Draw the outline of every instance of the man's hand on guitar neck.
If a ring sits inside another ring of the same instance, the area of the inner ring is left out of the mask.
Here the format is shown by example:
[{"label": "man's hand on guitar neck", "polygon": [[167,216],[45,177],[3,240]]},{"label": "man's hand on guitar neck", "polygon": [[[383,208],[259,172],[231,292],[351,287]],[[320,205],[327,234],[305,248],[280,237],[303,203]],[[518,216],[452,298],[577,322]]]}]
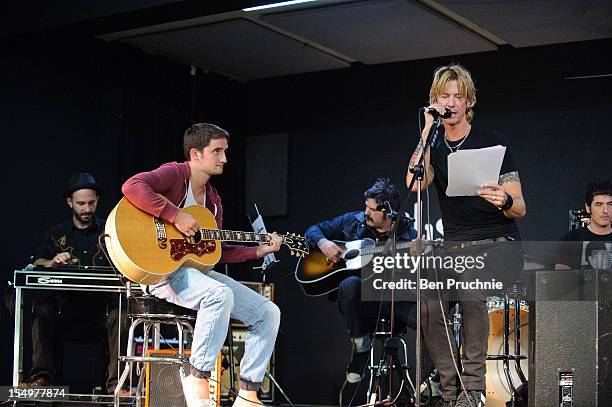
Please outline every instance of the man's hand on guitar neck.
[{"label": "man's hand on guitar neck", "polygon": [[271,233],[273,234],[269,234],[272,240],[271,241],[259,246],[257,250],[257,256],[260,258],[270,253],[279,251],[282,243],[282,238],[275,232]]},{"label": "man's hand on guitar neck", "polygon": [[177,228],[185,235],[189,237],[194,236],[196,232],[198,232],[200,228],[196,220],[193,216],[188,213],[184,212],[179,212],[176,217],[174,223]]},{"label": "man's hand on guitar neck", "polygon": [[339,261],[343,251],[338,245],[331,241],[327,239],[321,239],[317,244],[321,252],[327,257],[335,263]]}]

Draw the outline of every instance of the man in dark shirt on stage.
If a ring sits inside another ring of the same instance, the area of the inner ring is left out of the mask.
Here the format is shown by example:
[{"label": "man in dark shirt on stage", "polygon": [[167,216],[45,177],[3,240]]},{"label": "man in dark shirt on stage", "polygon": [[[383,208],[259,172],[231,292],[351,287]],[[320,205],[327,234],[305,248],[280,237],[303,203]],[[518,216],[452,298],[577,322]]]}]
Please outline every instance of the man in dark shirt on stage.
[{"label": "man in dark shirt on stage", "polygon": [[[510,279],[518,277],[523,261],[519,248],[512,241],[521,240],[516,220],[524,217],[527,212],[518,171],[507,139],[496,132],[475,126],[472,122],[476,100],[476,88],[470,73],[462,65],[450,64],[435,71],[429,94],[429,108],[425,114],[425,125],[419,142],[410,162],[409,170],[413,169],[417,163],[430,130],[434,124],[434,116],[441,116],[441,133],[428,151],[424,160],[425,178],[421,189],[433,183],[436,187],[444,229],[446,247],[459,247],[454,256],[486,256],[487,272]],[[434,406],[457,407],[481,407],[485,405],[485,379],[489,324],[489,317],[486,303],[487,291],[475,290],[457,290],[456,294],[462,317],[462,370],[459,374],[455,362],[458,350],[454,341],[447,339],[448,331],[446,322],[449,290],[442,292],[440,301],[435,290],[428,294],[422,305],[421,320],[426,343],[439,374],[443,389],[443,399],[435,402]],[[448,157],[460,150],[479,149],[504,145],[505,151],[499,178],[488,181],[472,196],[448,196],[446,192],[449,181]],[[476,276],[457,272],[452,277],[467,280]],[[410,170],[406,177],[409,185],[412,175]],[[448,109],[451,114],[447,117],[444,112]],[[415,183],[413,191],[420,187]]]},{"label": "man in dark shirt on stage", "polygon": [[612,244],[612,182],[605,180],[595,180],[587,186],[585,197],[585,209],[590,215],[590,222],[588,226],[582,227],[571,231],[563,235],[559,240],[563,242],[581,242],[576,244],[568,243],[561,243],[561,251],[556,268],[559,269],[578,269],[589,264],[589,258],[593,250],[607,250]]},{"label": "man in dark shirt on stage", "polygon": [[[85,321],[91,321],[106,328],[108,333],[109,359],[106,388],[110,395],[114,392],[118,376],[119,317],[117,296],[73,291],[39,293],[35,299],[32,326],[33,355],[29,381],[24,385],[34,387],[56,384],[55,355],[56,343],[63,324],[69,322],[73,324]],[[72,175],[64,192],[65,201],[72,211],[71,218],[50,228],[45,233],[42,241],[31,257],[33,265],[53,268],[58,267],[109,266],[98,245],[98,237],[104,233],[105,221],[96,217],[95,213],[102,189],[90,173],[77,173]],[[127,334],[127,327],[123,319],[121,329],[122,334]],[[122,389],[121,396],[130,394]]]}]

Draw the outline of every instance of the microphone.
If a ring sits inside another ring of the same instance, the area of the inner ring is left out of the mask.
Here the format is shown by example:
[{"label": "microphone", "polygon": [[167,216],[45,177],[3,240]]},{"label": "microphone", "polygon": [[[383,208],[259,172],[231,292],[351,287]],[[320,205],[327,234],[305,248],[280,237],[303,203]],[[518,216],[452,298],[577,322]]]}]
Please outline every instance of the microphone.
[{"label": "microphone", "polygon": [[387,213],[391,212],[390,207],[391,209],[390,202],[388,201],[384,201],[383,203],[377,204],[376,211],[379,211]]},{"label": "microphone", "polygon": [[422,110],[426,113],[427,113],[431,114],[434,118],[438,118],[440,116],[443,118],[449,118],[452,116],[452,112],[449,108],[445,107],[445,111],[444,114],[440,115],[440,113],[434,108],[430,107],[426,107]]}]

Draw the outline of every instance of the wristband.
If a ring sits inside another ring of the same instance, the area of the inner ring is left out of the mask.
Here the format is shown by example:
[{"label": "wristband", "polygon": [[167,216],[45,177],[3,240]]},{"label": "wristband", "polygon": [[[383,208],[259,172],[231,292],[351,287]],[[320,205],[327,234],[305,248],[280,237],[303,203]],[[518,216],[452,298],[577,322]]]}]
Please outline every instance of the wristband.
[{"label": "wristband", "polygon": [[512,196],[507,193],[506,192],[506,196],[507,202],[503,205],[498,207],[499,210],[504,211],[509,210],[513,205],[513,200]]}]

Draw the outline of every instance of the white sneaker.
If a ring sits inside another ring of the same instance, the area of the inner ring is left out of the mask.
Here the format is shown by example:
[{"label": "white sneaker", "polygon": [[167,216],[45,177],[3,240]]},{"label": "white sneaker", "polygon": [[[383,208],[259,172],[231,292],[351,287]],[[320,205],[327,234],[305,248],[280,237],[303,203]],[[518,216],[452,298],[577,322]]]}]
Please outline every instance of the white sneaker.
[{"label": "white sneaker", "polygon": [[183,393],[188,407],[211,407],[210,399],[197,399],[195,396],[195,382],[196,378],[191,375],[181,378]]}]

